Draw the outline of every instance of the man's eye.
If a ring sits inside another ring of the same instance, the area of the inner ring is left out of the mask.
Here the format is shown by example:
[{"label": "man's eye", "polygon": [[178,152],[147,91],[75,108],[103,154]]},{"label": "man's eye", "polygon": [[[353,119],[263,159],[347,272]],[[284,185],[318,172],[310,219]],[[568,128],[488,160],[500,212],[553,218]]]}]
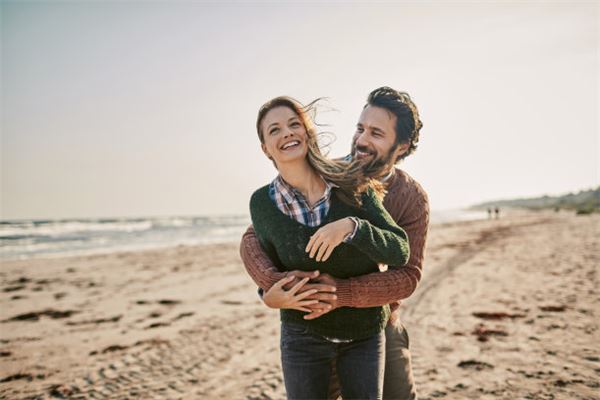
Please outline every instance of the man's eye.
[{"label": "man's eye", "polygon": [[359,133],[361,133],[365,130],[362,128],[357,128],[357,130],[355,130]]},{"label": "man's eye", "polygon": [[300,123],[299,122],[295,122],[290,125],[293,127],[299,127],[300,125]]}]

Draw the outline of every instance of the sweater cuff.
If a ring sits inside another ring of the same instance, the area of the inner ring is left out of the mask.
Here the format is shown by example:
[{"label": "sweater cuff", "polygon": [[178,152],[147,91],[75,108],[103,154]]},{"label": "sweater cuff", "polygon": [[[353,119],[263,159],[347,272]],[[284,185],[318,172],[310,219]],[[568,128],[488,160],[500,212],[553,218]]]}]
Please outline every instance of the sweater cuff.
[{"label": "sweater cuff", "polygon": [[351,279],[336,279],[336,291],[335,293],[337,297],[337,307],[352,307]]},{"label": "sweater cuff", "polygon": [[354,223],[354,227],[351,233],[346,236],[343,241],[345,243],[350,243],[354,238],[358,230],[359,222],[358,218],[354,217],[347,217]]}]

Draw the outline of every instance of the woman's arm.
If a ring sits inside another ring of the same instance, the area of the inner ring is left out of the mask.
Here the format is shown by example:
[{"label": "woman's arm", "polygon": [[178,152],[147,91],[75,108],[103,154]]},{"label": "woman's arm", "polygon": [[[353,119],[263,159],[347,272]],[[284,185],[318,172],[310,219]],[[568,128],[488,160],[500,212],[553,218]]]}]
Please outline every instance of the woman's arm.
[{"label": "woman's arm", "polygon": [[[370,190],[361,197],[363,202],[361,210],[366,218],[353,218],[358,224],[354,236],[348,243],[356,247],[371,258],[374,262],[395,265],[406,265],[410,255],[410,248],[406,232],[397,225],[378,199],[374,191]],[[345,218],[323,226],[315,233],[309,242],[306,249],[310,257],[316,257],[317,261],[323,261],[327,259],[335,247],[339,245],[347,235],[349,231],[349,224],[353,224],[350,218]]]}]

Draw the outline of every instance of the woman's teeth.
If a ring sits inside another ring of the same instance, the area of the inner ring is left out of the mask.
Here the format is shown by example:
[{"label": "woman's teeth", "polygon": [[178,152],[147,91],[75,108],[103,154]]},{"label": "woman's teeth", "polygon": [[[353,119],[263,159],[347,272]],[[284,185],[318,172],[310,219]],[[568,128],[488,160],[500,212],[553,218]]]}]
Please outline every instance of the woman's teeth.
[{"label": "woman's teeth", "polygon": [[297,141],[293,141],[288,143],[287,143],[280,148],[284,150],[291,147],[299,145],[299,142]]}]

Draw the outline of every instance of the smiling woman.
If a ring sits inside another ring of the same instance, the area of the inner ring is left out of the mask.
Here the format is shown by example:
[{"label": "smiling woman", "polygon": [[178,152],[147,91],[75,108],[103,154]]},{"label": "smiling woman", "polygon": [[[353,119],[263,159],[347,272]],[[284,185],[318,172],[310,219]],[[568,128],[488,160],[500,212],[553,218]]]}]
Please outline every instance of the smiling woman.
[{"label": "smiling woman", "polygon": [[299,157],[304,158],[307,151],[307,138],[306,129],[295,112],[286,107],[281,106],[272,109],[265,115],[263,125],[266,126],[264,138],[262,145],[263,152],[278,165],[291,161]]},{"label": "smiling woman", "polygon": [[381,398],[383,379],[384,329],[390,313],[389,306],[362,308],[339,307],[317,318],[304,318],[318,300],[311,297],[315,290],[305,288],[309,278],[296,279],[302,272],[323,269],[336,278],[347,278],[379,271],[378,264],[405,265],[409,255],[408,239],[405,232],[397,226],[383,207],[379,198],[381,187],[365,175],[364,164],[373,160],[352,161],[330,160],[323,156],[318,145],[315,126],[308,113],[315,102],[305,107],[290,97],[278,97],[266,103],[258,113],[257,130],[263,152],[274,163],[279,175],[269,184],[255,191],[250,202],[252,221],[260,244],[279,270],[288,272],[288,276],[268,290],[264,297],[265,305],[281,309],[281,348],[284,377],[288,399],[327,399],[331,362],[336,362],[343,396],[347,398]]}]

